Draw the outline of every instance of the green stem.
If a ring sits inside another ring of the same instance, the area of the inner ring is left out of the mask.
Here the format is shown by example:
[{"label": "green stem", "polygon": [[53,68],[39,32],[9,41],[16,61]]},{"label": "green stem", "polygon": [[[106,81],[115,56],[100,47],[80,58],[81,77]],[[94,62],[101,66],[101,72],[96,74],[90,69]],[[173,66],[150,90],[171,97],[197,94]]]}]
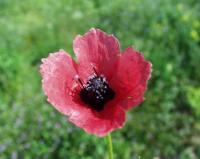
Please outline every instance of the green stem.
[{"label": "green stem", "polygon": [[109,159],[113,159],[113,152],[112,139],[111,134],[108,134],[106,137],[108,147],[109,153]]}]

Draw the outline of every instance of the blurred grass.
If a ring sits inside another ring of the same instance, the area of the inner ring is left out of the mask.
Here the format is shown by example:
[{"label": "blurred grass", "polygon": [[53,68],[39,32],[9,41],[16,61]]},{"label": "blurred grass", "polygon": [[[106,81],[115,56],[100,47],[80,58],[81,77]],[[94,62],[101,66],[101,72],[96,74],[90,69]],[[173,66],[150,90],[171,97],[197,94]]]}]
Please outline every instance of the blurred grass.
[{"label": "blurred grass", "polygon": [[114,150],[116,159],[151,159],[198,159],[200,155],[200,82],[200,74],[199,70],[200,54],[200,2],[196,0],[113,0],[109,1],[103,0],[76,0],[62,0],[58,1],[50,0],[35,1],[27,0],[22,2],[18,0],[0,0],[0,123],[0,158],[25,159],[58,158],[83,159],[105,158],[106,147],[104,139],[91,136],[67,122],[66,118],[62,116],[47,103],[42,91],[39,72],[40,59],[47,56],[49,52],[53,52],[63,48],[73,55],[72,44],[73,38],[78,34],[82,34],[92,27],[98,27],[109,33],[116,35],[120,41],[122,50],[131,45],[144,53],[145,57],[153,62],[153,72],[145,102],[139,107],[129,112],[127,116],[127,122],[124,128],[113,133]]}]

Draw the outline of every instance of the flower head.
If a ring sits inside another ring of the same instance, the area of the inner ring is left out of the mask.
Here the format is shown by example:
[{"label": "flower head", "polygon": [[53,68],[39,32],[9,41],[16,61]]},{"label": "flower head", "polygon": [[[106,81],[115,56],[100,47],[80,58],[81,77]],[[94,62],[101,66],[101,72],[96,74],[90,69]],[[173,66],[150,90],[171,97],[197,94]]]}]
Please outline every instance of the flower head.
[{"label": "flower head", "polygon": [[126,111],[140,104],[144,99],[144,95],[151,72],[151,63],[145,60],[142,54],[130,47],[126,49],[123,53],[120,53],[120,48],[118,40],[113,35],[109,35],[98,29],[92,29],[83,36],[78,35],[75,39],[73,45],[74,51],[77,58],[77,62],[74,61],[69,54],[67,54],[63,49],[55,53],[51,53],[47,58],[43,59],[40,67],[40,71],[43,79],[42,82],[43,89],[48,98],[48,101],[60,112],[68,117],[69,121],[82,128],[87,132],[99,136],[104,136],[115,129],[123,127],[125,120],[125,115]]}]

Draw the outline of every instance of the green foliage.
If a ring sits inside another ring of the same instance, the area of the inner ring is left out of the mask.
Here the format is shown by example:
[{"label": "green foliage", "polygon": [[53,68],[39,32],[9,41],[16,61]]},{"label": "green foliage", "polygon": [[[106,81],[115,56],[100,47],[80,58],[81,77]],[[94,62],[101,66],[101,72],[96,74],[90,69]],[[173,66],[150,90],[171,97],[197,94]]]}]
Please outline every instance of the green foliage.
[{"label": "green foliage", "polygon": [[92,27],[98,27],[109,33],[116,35],[120,41],[122,50],[131,45],[143,53],[153,63],[153,71],[145,101],[141,106],[127,113],[127,122],[124,128],[113,133],[114,150],[116,159],[149,159],[153,158],[168,159],[198,159],[200,155],[200,108],[199,87],[200,75],[199,71],[200,51],[200,3],[196,0],[117,0],[83,0],[62,0],[58,1],[52,0],[35,1],[27,0],[22,2],[18,0],[0,0],[0,7],[0,128],[0,158],[49,159],[61,158],[80,159],[105,158],[106,148],[104,139],[86,134],[82,130],[67,122],[66,118],[61,115],[46,102],[46,98],[41,89],[41,78],[38,71],[41,58],[46,57],[49,52],[53,52],[63,48],[73,55],[72,44],[74,37],[87,31]]},{"label": "green foliage", "polygon": [[193,107],[194,110],[197,115],[200,115],[200,109],[199,105],[200,97],[200,88],[196,88],[190,87],[187,89],[187,94],[188,102],[190,103],[191,107]]}]

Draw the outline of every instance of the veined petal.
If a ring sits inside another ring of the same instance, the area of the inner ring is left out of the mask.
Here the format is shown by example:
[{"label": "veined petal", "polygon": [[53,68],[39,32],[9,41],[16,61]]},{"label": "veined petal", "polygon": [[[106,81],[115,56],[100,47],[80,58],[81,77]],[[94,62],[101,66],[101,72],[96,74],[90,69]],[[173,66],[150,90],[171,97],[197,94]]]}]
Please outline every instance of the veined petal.
[{"label": "veined petal", "polygon": [[117,93],[117,99],[118,97],[120,102],[121,101],[122,108],[126,109],[130,109],[132,107],[136,106],[141,103],[144,99],[143,96],[145,91],[147,87],[147,81],[149,80],[151,72],[151,63],[145,60],[143,56],[132,48],[127,48],[121,56],[119,60],[118,70],[115,75],[111,80],[111,84],[116,91]]},{"label": "veined petal", "polygon": [[55,53],[51,53],[47,58],[43,59],[42,58],[42,63],[40,67],[40,72],[42,76],[42,86],[44,91],[48,98],[48,100],[57,110],[66,115],[69,115],[71,110],[71,104],[70,106],[71,100],[68,92],[72,86],[74,81],[73,77],[77,74],[76,69],[76,65],[71,57],[62,50],[59,50],[61,51]]},{"label": "veined petal", "polygon": [[[120,128],[122,128],[125,122],[125,113],[121,108],[117,106],[113,107],[113,104],[112,106],[110,106],[114,108],[109,108],[103,112],[99,113],[95,112],[90,109],[86,110],[87,109],[82,109],[79,114],[74,114],[70,116],[69,120],[77,126],[80,127],[86,131],[87,133],[96,135],[97,136],[101,137],[106,135],[115,129]],[[108,113],[112,113],[113,114],[108,114]]]},{"label": "veined petal", "polygon": [[112,35],[109,35],[102,31],[98,29],[92,29],[84,35],[82,36],[78,35],[75,39],[73,43],[73,47],[79,64],[79,69],[78,67],[79,74],[84,80],[88,78],[93,72],[94,74],[94,68],[99,74],[103,74],[107,77],[108,81],[112,76],[114,72],[112,71],[117,68],[115,67],[117,66],[118,56],[120,52],[120,48],[118,40]]}]

